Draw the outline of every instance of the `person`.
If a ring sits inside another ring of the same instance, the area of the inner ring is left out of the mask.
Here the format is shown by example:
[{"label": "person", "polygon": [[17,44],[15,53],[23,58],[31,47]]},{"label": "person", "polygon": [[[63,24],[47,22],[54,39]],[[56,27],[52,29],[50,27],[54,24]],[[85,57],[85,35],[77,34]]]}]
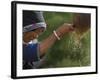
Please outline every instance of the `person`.
[{"label": "person", "polygon": [[47,51],[56,41],[61,39],[62,37],[68,33],[73,31],[74,29],[72,24],[65,23],[62,25],[57,29],[52,32],[52,34],[42,41],[40,42],[38,42],[38,39],[37,39],[39,35],[41,35],[42,32],[46,30],[46,24],[44,20],[43,13],[44,12],[38,11],[23,11],[23,27],[24,25],[23,32],[23,69],[30,69],[39,68],[43,61],[44,61],[43,59]]}]

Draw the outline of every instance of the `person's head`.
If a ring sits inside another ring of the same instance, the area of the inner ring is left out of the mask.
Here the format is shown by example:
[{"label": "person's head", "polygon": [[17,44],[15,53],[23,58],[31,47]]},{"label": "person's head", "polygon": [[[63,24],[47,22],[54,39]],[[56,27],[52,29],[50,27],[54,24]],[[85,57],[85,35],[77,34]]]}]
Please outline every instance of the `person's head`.
[{"label": "person's head", "polygon": [[30,42],[30,40],[33,40],[37,38],[46,28],[46,24],[43,16],[43,12],[39,11],[25,11],[27,10],[23,11],[23,38],[24,42]]}]

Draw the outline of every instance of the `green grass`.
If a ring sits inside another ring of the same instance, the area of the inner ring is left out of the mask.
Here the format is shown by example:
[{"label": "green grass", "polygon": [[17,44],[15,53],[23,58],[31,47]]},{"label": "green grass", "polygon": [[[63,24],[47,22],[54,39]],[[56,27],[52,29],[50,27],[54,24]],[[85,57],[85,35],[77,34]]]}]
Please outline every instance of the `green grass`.
[{"label": "green grass", "polygon": [[[64,38],[59,41],[58,41],[47,51],[46,58],[46,62],[43,66],[42,64],[43,68],[49,68],[64,67],[72,67],[85,66],[89,66],[91,64],[90,61],[90,32],[91,31],[87,32],[85,36],[80,42],[81,42],[81,46],[80,47],[76,45],[75,46],[75,41],[73,36],[71,34],[67,34]],[[47,24],[47,30],[39,37],[39,41],[41,41],[48,37],[51,33],[52,35],[53,30],[54,30],[61,25],[66,22],[71,23],[72,21],[72,14],[70,13],[53,12],[52,12],[44,12],[44,17]]]}]

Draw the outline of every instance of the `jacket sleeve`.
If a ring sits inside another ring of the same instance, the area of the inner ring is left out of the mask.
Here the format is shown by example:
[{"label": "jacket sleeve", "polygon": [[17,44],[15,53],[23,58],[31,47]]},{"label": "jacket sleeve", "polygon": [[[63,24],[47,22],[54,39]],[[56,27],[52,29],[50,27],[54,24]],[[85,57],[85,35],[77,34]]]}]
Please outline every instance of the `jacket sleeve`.
[{"label": "jacket sleeve", "polygon": [[40,60],[39,49],[39,43],[35,43],[37,44],[33,44],[23,45],[23,60],[26,62],[32,62],[39,61]]}]

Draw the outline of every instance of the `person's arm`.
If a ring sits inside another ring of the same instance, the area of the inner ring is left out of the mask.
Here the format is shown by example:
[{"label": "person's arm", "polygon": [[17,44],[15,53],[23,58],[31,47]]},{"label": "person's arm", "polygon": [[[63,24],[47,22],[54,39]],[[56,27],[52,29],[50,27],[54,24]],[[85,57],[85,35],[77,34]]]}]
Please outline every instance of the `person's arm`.
[{"label": "person's arm", "polygon": [[69,32],[73,31],[74,29],[73,30],[73,25],[71,24],[64,23],[63,25],[59,27],[56,31],[57,36],[53,33],[47,38],[41,42],[40,47],[40,56],[43,56],[46,52],[56,41],[57,39],[58,41],[57,35],[60,39],[62,37]]}]

